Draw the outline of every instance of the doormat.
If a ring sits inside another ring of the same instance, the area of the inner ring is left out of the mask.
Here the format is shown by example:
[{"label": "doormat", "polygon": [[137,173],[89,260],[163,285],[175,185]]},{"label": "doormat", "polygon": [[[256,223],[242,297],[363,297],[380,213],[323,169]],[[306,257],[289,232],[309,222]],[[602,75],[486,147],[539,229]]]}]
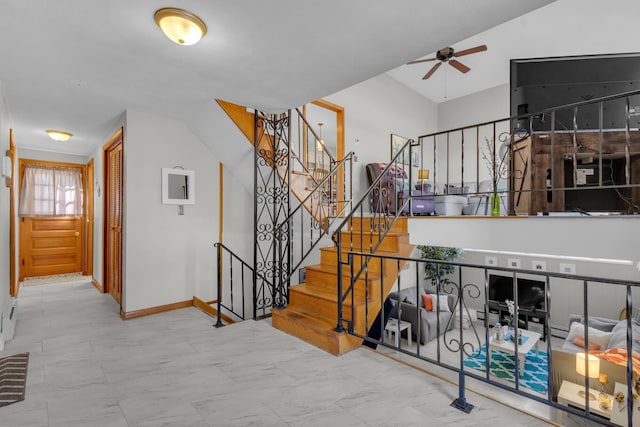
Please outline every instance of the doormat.
[{"label": "doormat", "polygon": [[80,271],[76,273],[72,273],[62,274],[47,276],[41,276],[25,278],[22,283],[23,286],[27,286],[45,284],[78,281],[84,279],[84,277]]},{"label": "doormat", "polygon": [[27,370],[29,353],[22,353],[14,355],[0,358],[0,407],[24,400],[26,387]]},{"label": "doormat", "polygon": [[[547,394],[548,368],[548,358],[545,352],[538,351],[532,349],[526,354],[524,374],[520,376],[519,381],[520,386],[527,388],[542,394]],[[515,371],[514,356],[504,352],[498,351],[493,351],[491,355],[491,360],[490,373],[498,378],[515,383]],[[475,369],[482,372],[486,372],[486,346],[483,344],[481,348],[477,350],[464,360],[464,366]]]}]

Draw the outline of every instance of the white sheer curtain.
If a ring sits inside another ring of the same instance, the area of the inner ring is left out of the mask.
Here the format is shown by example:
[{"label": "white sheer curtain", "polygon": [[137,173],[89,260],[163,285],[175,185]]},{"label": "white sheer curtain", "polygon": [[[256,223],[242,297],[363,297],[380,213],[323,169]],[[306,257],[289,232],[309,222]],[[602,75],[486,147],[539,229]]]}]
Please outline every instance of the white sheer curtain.
[{"label": "white sheer curtain", "polygon": [[23,181],[20,199],[19,212],[20,216],[81,216],[83,211],[83,194],[81,169],[75,168],[50,167],[35,165],[25,165]]}]

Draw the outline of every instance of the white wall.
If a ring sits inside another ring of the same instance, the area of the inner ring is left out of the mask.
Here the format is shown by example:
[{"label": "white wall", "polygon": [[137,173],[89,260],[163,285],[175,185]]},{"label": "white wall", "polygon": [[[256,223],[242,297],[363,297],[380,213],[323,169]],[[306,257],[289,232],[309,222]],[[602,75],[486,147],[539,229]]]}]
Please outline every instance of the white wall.
[{"label": "white wall", "polygon": [[510,114],[510,91],[509,84],[505,84],[463,97],[458,98],[438,104],[438,131],[444,131],[485,122],[508,118]]},{"label": "white wall", "polygon": [[[0,182],[0,247],[2,247],[0,259],[0,317],[10,294],[10,261],[9,257],[10,243],[10,211],[9,207],[10,197],[10,190],[5,185],[5,179],[1,177]],[[3,83],[0,80],[0,158],[4,157],[5,153],[9,148],[9,140],[10,120],[9,109],[5,94]],[[0,335],[0,349],[2,349],[4,344],[3,338]]]},{"label": "white wall", "polygon": [[415,140],[421,135],[436,131],[437,125],[437,108],[436,104],[411,90],[384,74],[324,98],[345,108],[345,154],[353,150],[358,157],[358,162],[354,164],[353,179],[354,192],[358,201],[368,187],[365,169],[366,163],[390,161],[390,137],[391,133]]},{"label": "white wall", "polygon": [[[218,237],[218,160],[181,122],[149,114],[132,111],[127,111],[124,141],[125,189],[124,200],[123,309],[127,312],[189,300],[195,296],[210,301],[214,296],[215,259],[213,244]],[[161,205],[161,168],[176,166],[195,171],[195,205],[184,205],[184,216],[179,216],[177,205]]]}]

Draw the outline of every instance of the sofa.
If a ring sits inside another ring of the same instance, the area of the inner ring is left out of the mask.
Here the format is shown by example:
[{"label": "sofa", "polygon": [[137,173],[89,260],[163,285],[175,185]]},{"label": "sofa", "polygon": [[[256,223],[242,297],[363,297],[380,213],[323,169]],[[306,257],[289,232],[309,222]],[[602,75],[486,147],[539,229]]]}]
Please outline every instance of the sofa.
[{"label": "sofa", "polygon": [[[600,359],[600,374],[608,374],[608,382],[605,386],[605,392],[612,394],[616,382],[627,384],[627,373],[626,364],[617,364],[612,361],[616,353],[625,353],[627,348],[626,331],[626,320],[618,320],[595,317],[589,317],[589,352],[597,355]],[[555,401],[562,382],[566,380],[576,384],[585,385],[585,378],[576,372],[576,353],[585,351],[584,334],[584,318],[579,315],[571,315],[569,332],[560,349],[553,349],[550,372],[552,381],[552,397]],[[640,323],[633,319],[632,324],[633,335],[632,348],[634,352],[640,353]],[[601,389],[597,378],[590,380],[590,388]]]},{"label": "sofa", "polygon": [[391,318],[397,318],[399,308],[401,320],[411,323],[412,338],[418,342],[418,333],[420,345],[424,345],[438,336],[438,318],[439,320],[439,331],[441,334],[454,328],[454,321],[451,319],[456,300],[456,296],[451,294],[440,293],[441,303],[439,304],[440,310],[436,311],[436,306],[429,312],[425,307],[423,294],[435,296],[435,292],[419,287],[416,291],[416,287],[412,287],[389,293],[389,298],[393,304],[393,308],[391,314]]},{"label": "sofa", "polygon": [[[384,212],[419,215],[430,215],[435,213],[435,200],[429,183],[417,181],[413,184],[409,182],[406,171],[400,165],[393,165],[388,174],[380,180],[376,188],[371,194],[370,202],[371,206],[371,212],[375,212],[380,213]],[[370,163],[366,165],[367,176],[369,187],[381,175],[387,165],[386,163]],[[410,197],[411,200],[410,204],[403,208],[401,212],[397,212]]]}]

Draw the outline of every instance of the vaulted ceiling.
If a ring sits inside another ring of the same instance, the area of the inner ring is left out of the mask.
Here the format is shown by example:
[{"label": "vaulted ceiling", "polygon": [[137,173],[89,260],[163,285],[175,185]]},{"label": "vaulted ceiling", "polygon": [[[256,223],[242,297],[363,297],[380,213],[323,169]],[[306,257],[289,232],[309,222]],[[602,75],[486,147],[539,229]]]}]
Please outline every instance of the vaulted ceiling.
[{"label": "vaulted ceiling", "polygon": [[[485,0],[478,2],[463,0],[405,0],[392,3],[380,0],[324,0],[320,2],[285,0],[185,0],[172,4],[140,0],[89,1],[85,0],[0,0],[0,78],[7,96],[13,127],[22,147],[87,155],[113,131],[113,124],[127,108],[174,117],[189,114],[196,116],[214,97],[263,109],[280,111],[331,94],[449,45],[463,48],[482,39],[482,32],[552,2],[548,0]],[[166,39],[152,18],[156,9],[169,6],[180,7],[199,15],[208,26],[208,34],[199,44],[181,47]],[[65,146],[54,146],[43,131],[49,128],[65,130],[75,135]],[[480,63],[473,62],[473,73],[484,73]],[[501,49],[495,41],[488,41],[490,52]],[[414,66],[415,75],[423,73],[419,66]],[[532,23],[525,30],[534,31],[537,27]],[[404,79],[394,70],[394,77]]]}]

